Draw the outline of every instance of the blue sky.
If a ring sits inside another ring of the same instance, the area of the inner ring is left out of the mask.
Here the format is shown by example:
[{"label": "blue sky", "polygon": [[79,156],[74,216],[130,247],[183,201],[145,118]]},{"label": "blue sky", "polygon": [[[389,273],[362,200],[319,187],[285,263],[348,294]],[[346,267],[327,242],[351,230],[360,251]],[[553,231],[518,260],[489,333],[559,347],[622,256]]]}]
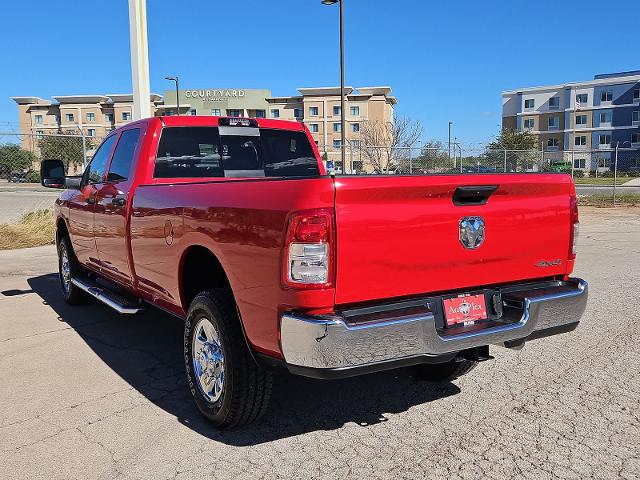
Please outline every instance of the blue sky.
[{"label": "blue sky", "polygon": [[[597,73],[639,69],[638,0],[592,1],[473,1],[345,0],[346,84],[355,86],[390,85],[398,99],[397,114],[419,119],[425,128],[424,139],[447,139],[447,121],[454,121],[453,133],[465,144],[488,141],[499,130],[502,89],[590,79]],[[271,89],[274,95],[293,95],[297,87],[335,85],[339,83],[338,44],[338,6],[322,6],[319,0],[148,0],[148,25],[151,89],[158,94],[171,87],[163,76],[178,74],[185,88],[237,87]],[[17,108],[9,96],[32,95],[49,98],[53,95],[92,93],[123,93],[131,91],[127,0],[94,0],[54,2],[50,0],[8,0],[1,8],[0,24],[3,35],[3,73],[0,77],[0,130],[6,130],[7,122],[17,123]]]}]

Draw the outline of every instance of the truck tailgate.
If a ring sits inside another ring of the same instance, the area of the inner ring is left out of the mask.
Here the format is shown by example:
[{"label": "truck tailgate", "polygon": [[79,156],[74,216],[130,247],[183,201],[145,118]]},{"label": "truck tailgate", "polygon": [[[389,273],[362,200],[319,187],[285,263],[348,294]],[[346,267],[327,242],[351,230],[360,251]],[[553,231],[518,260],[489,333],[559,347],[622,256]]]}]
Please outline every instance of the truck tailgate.
[{"label": "truck tailgate", "polygon": [[[566,273],[570,238],[570,196],[574,190],[570,176],[554,174],[500,174],[494,175],[412,176],[369,176],[336,178],[336,197],[335,201],[337,236],[336,281],[336,305],[445,291],[552,276]],[[485,224],[485,240],[477,249],[465,248],[459,238],[460,221],[465,217],[481,217]],[[463,199],[463,205],[454,204],[453,197],[457,187],[496,186],[484,205],[472,205]]]}]

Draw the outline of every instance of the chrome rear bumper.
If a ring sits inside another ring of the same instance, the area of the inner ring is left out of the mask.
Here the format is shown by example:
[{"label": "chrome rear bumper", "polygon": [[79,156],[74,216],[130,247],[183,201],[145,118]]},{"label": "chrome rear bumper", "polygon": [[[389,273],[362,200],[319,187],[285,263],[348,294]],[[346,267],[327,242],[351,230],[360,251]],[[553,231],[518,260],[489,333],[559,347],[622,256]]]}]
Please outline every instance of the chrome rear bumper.
[{"label": "chrome rear bumper", "polygon": [[576,327],[586,307],[588,292],[587,282],[580,279],[571,279],[565,282],[558,281],[539,285],[524,286],[515,290],[506,289],[501,295],[505,311],[500,319],[481,329],[452,333],[441,327],[442,323],[440,310],[433,305],[438,299],[423,299],[420,311],[416,312],[416,300],[410,308],[395,308],[380,312],[370,321],[354,322],[352,318],[344,315],[326,316],[307,316],[289,313],[283,315],[281,319],[281,342],[285,361],[291,371],[312,376],[321,376],[303,369],[337,370],[354,369],[403,360],[412,359],[414,363],[476,347],[535,338],[571,330]]}]

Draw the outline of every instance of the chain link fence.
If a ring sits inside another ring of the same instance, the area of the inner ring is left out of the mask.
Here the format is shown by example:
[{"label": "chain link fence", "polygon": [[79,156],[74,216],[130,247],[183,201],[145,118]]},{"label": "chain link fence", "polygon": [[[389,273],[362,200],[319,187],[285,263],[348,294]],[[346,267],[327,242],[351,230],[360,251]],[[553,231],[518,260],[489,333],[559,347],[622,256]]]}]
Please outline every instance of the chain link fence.
[{"label": "chain link fence", "polygon": [[340,145],[317,146],[326,165],[340,175],[393,174],[413,175],[511,173],[564,173],[573,176],[578,195],[584,203],[605,204],[614,204],[620,201],[625,203],[640,204],[640,148],[607,148],[560,151],[538,150],[497,150],[465,146],[458,143],[452,144],[451,148],[440,146],[394,147],[362,145],[352,141],[345,147],[345,159],[343,163]]},{"label": "chain link fence", "polygon": [[[457,142],[451,144],[451,148],[436,142],[410,147],[394,147],[364,145],[353,140],[346,145],[344,162],[339,144],[317,146],[325,164],[333,167],[334,173],[343,175],[390,174],[416,175],[551,172],[572,174],[579,195],[587,197],[600,197],[602,202],[614,203],[617,197],[634,200],[634,196],[640,197],[640,148],[602,148],[594,150],[584,149],[569,151],[529,150],[491,150],[481,147],[465,145]],[[82,172],[86,164],[92,157],[102,138],[83,135],[78,132],[24,134],[0,131],[0,186],[10,184],[39,184],[39,164],[42,159],[54,158],[63,160],[70,175]]]},{"label": "chain link fence", "polygon": [[40,183],[39,170],[40,161],[44,159],[59,159],[64,162],[70,175],[77,174],[83,171],[84,167],[91,158],[96,148],[103,139],[71,132],[57,133],[23,134],[11,132],[0,132],[0,183]]}]

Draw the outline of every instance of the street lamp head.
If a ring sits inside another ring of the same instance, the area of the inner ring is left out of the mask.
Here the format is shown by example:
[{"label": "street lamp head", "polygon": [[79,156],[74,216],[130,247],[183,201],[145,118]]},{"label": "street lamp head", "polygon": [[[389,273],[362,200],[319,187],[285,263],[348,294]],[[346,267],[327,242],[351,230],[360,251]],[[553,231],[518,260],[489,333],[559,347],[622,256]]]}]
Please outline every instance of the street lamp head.
[{"label": "street lamp head", "polygon": [[341,0],[322,0],[321,3],[325,5],[332,5],[337,3]]},{"label": "street lamp head", "polygon": [[164,78],[167,80],[174,81],[176,81],[178,80],[178,77],[168,76]]}]

